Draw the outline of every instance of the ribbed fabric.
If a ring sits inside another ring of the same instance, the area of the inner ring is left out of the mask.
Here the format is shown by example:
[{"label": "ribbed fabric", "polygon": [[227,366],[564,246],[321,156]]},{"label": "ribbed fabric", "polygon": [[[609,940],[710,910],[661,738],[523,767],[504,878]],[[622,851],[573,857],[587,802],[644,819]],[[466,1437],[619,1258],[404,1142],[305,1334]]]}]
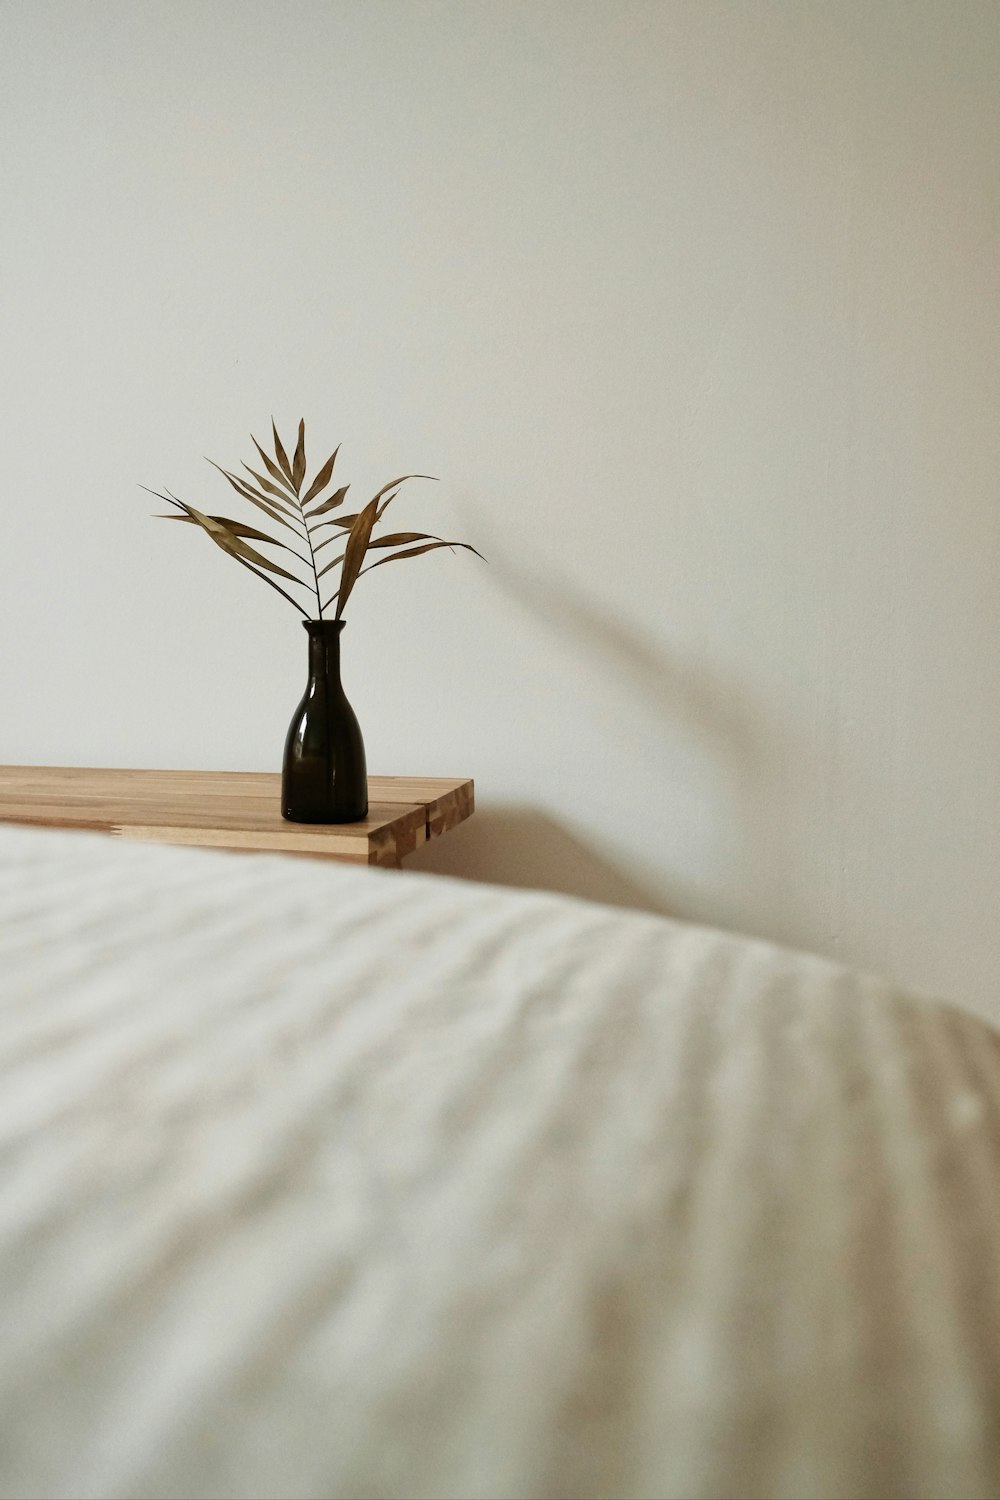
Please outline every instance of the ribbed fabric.
[{"label": "ribbed fabric", "polygon": [[984,1023],[820,961],[718,933],[557,898],[303,861],[124,845],[92,836],[0,829],[0,1494],[11,1497],[718,1496],[994,1496],[1000,1493],[1000,1044]]}]

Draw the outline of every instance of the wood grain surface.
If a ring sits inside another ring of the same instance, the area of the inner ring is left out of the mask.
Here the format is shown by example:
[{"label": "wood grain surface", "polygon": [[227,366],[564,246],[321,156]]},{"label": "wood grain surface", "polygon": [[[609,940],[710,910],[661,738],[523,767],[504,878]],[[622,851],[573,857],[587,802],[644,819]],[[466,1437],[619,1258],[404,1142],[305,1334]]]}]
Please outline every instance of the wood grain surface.
[{"label": "wood grain surface", "polygon": [[0,821],[51,827],[89,829],[128,839],[239,850],[278,852],[329,857],[348,862],[398,868],[402,858],[428,839],[442,834],[471,815],[474,809],[474,781],[454,778],[369,777],[369,816],[354,824],[295,824],[280,815],[280,774],[261,772],[216,772],[62,767],[0,766]]}]

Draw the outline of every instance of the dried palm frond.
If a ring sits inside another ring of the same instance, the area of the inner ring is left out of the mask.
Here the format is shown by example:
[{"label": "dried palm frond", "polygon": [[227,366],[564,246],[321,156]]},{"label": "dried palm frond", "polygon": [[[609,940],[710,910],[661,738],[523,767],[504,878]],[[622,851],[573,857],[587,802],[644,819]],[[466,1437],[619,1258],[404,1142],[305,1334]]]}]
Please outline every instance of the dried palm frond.
[{"label": "dried palm frond", "polygon": [[[147,491],[168,503],[177,513],[161,517],[198,526],[219,547],[281,595],[308,619],[309,610],[274,580],[279,577],[315,596],[315,618],[322,620],[326,609],[336,602],[335,619],[340,619],[357,580],[375,567],[442,548],[461,548],[481,555],[472,545],[417,532],[398,532],[374,538],[373,532],[404,482],[413,479],[434,479],[429,475],[404,475],[383,486],[361,511],[343,517],[329,514],[343,506],[350,486],[346,483],[324,496],[332,480],[340,444],[323,464],[303,494],[307,467],[304,419],[299,421],[296,445],[291,460],[272,420],[273,457],[251,436],[267,477],[243,463],[249,481],[209,460],[235,491],[269,519],[292,533],[298,546],[251,525],[223,516],[206,514],[168,492]],[[251,541],[275,547],[297,559],[307,574],[301,577],[259,551]],[[319,581],[339,565],[341,570],[338,588],[324,601]],[[320,566],[317,555],[334,540],[344,547],[336,557]],[[400,549],[365,566],[368,550],[389,547]]]}]

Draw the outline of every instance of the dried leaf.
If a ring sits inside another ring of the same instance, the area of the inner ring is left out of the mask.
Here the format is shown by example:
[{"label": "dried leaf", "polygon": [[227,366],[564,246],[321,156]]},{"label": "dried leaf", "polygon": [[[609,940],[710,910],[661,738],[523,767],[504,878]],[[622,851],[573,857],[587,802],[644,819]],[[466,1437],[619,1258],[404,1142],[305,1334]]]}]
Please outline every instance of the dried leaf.
[{"label": "dried leaf", "polygon": [[391,492],[382,503],[379,508],[376,519],[376,524],[381,519],[388,507],[398,495],[398,490]]},{"label": "dried leaf", "polygon": [[183,504],[167,492],[158,492],[140,483],[138,487],[157,498],[165,501],[173,505],[179,509],[184,509]]},{"label": "dried leaf", "polygon": [[300,419],[297,443],[292,465],[292,481],[297,495],[299,494],[306,471],[305,434],[304,419]]},{"label": "dried leaf", "polygon": [[276,503],[257,493],[248,485],[236,476],[223,469],[212,460],[208,460],[228,481],[237,493],[261,510],[271,519],[276,521],[290,529],[294,529],[287,517],[294,513],[279,510]]},{"label": "dried leaf", "polygon": [[342,553],[324,566],[318,573],[316,577],[321,578],[339,563],[343,562],[346,553]]},{"label": "dried leaf", "polygon": [[255,480],[267,496],[274,497],[274,503],[280,502],[287,510],[289,514],[296,514],[287,492],[287,488],[282,490],[244,463],[242,465]]},{"label": "dried leaf", "polygon": [[348,598],[359,575],[364,559],[373,526],[376,520],[378,495],[361,510],[349,536],[344,559],[335,618],[340,619]]},{"label": "dried leaf", "polygon": [[340,445],[334,451],[334,452],[319,471],[306,493],[302,498],[302,504],[305,505],[318,496],[330,481]]},{"label": "dried leaf", "polygon": [[457,547],[472,551],[483,560],[482,555],[472,545],[463,543],[437,540],[413,549],[396,552],[387,557],[377,560],[363,569],[364,574],[377,567],[396,560],[419,556],[425,553],[444,547],[453,548]]},{"label": "dried leaf", "polygon": [[369,544],[370,549],[404,545],[420,541],[443,541],[439,537],[429,534],[410,532],[402,532],[398,533],[387,534],[377,539],[371,540]]},{"label": "dried leaf", "polygon": [[284,447],[277,432],[276,426],[272,417],[272,429],[275,454],[278,465],[284,476],[292,486],[293,490],[295,489],[291,466]]},{"label": "dried leaf", "polygon": [[310,521],[323,514],[342,505],[350,485],[344,485],[309,513],[307,517]]},{"label": "dried leaf", "polygon": [[307,621],[310,617],[308,611],[278,584],[244,559],[233,554],[236,561],[289,602],[302,616]]},{"label": "dried leaf", "polygon": [[283,492],[287,492],[290,499],[297,503],[297,498],[290,482],[271,458],[251,434],[251,440],[254,444],[268,473],[282,488]]},{"label": "dried leaf", "polygon": [[345,533],[350,531],[357,520],[357,514],[332,521],[321,521],[315,529],[318,530],[322,527],[334,527],[334,529],[318,543],[314,542],[312,533],[309,539],[315,553],[319,552],[332,543],[342,543],[345,539]]},{"label": "dried leaf", "polygon": [[239,558],[243,558],[256,565],[298,584],[301,580],[251,547],[228,529],[222,522],[201,512],[183,501],[174,501],[210,536],[213,541],[225,551]]},{"label": "dried leaf", "polygon": [[436,481],[436,476],[420,474],[403,475],[383,486],[381,490],[373,498],[377,501],[390,490],[409,479],[416,478],[422,478]]},{"label": "dried leaf", "polygon": [[[358,518],[358,513],[333,518],[319,522],[311,530],[318,531],[326,527],[332,526],[346,530],[350,530]],[[326,540],[336,539],[331,537]]]},{"label": "dried leaf", "polygon": [[239,558],[243,558],[268,571],[298,584],[302,581],[295,575],[274,562],[224,528],[209,529],[209,535],[222,549]]},{"label": "dried leaf", "polygon": [[[288,548],[286,544],[247,524],[228,517],[213,515],[209,518],[224,526],[238,537],[258,540],[294,553],[294,549]],[[198,524],[193,517],[187,514],[173,514],[157,518],[169,519],[190,524]]]}]

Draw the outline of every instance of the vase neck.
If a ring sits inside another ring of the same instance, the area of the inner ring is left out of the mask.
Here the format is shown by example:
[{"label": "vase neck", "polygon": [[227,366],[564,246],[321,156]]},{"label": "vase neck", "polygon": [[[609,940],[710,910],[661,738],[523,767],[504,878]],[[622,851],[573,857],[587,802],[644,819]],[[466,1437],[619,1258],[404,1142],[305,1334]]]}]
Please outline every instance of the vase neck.
[{"label": "vase neck", "polygon": [[340,685],[340,636],[344,622],[305,621],[304,625],[309,635],[309,665],[310,677],[325,679],[330,685]]}]

